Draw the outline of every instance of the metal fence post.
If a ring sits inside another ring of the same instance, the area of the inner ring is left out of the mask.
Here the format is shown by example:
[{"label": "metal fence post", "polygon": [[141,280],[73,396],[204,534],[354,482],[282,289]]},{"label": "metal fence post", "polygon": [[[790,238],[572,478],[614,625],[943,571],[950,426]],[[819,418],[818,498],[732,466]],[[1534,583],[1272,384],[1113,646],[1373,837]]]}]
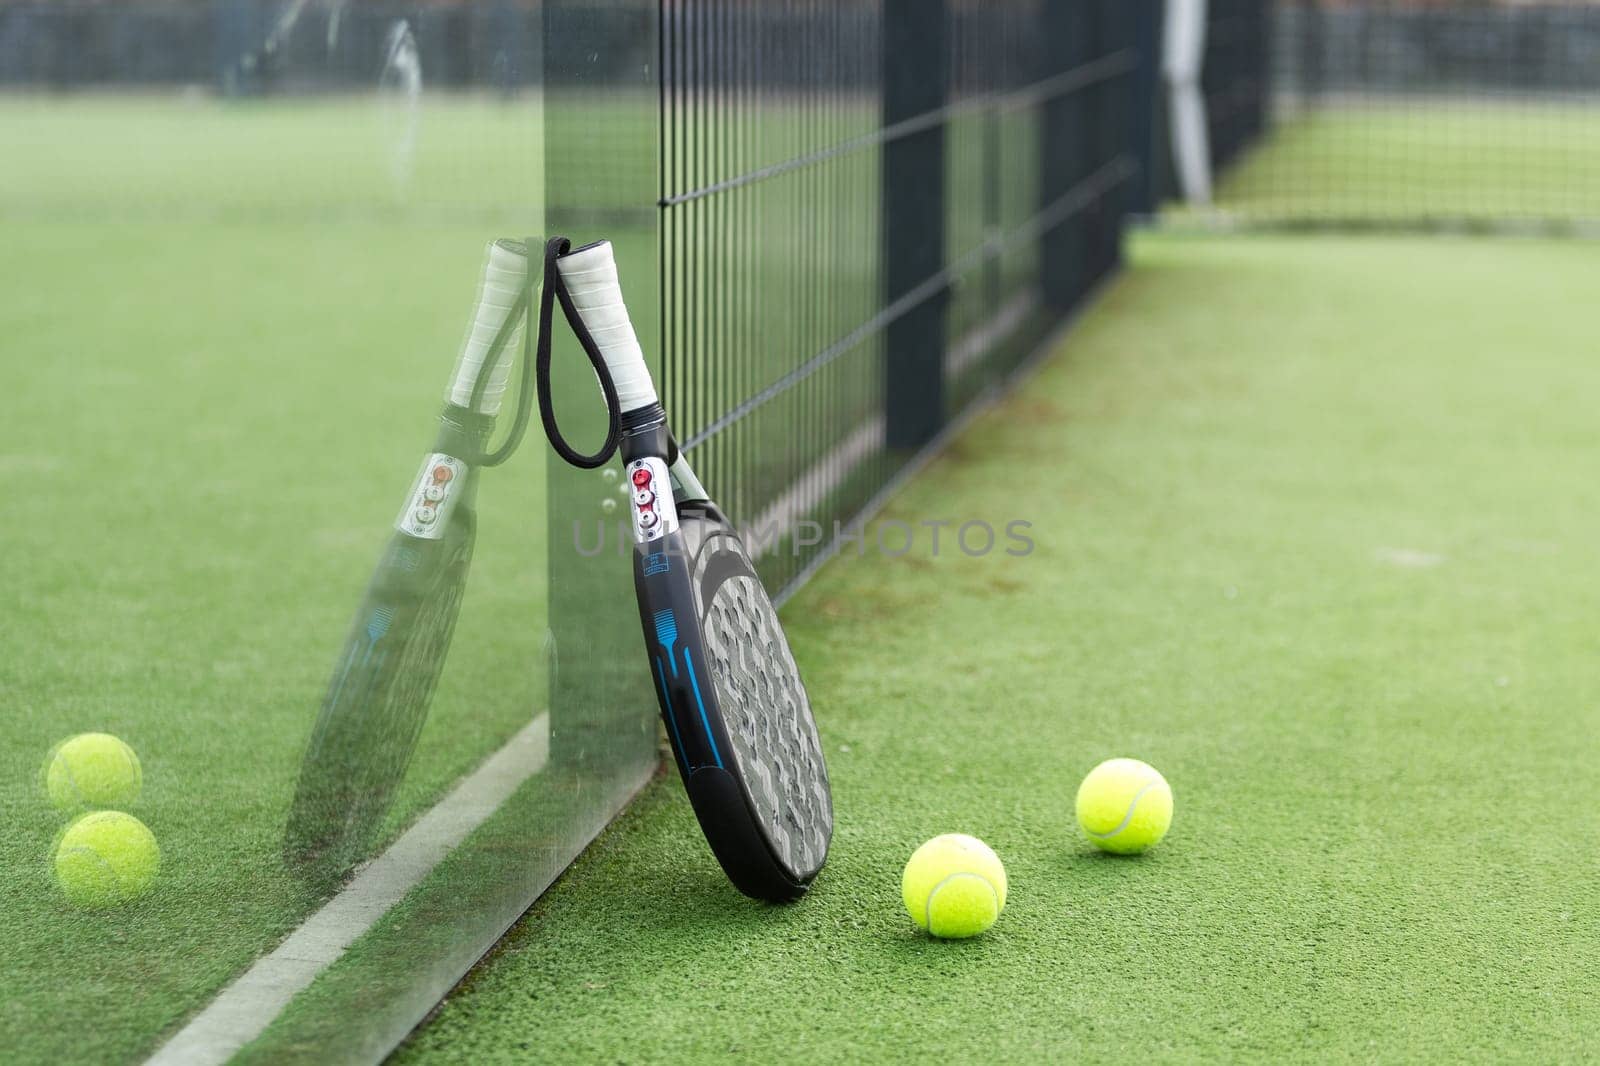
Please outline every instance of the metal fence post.
[{"label": "metal fence post", "polygon": [[[945,167],[946,133],[943,120],[915,132],[892,137],[883,148],[880,183],[885,297],[889,305],[941,273],[945,266]],[[926,297],[889,324],[886,331],[885,402],[886,442],[889,448],[915,449],[936,436],[945,421],[946,291]],[[887,127],[944,108],[949,94],[948,10],[946,0],[884,0],[882,124]]]},{"label": "metal fence post", "polygon": [[[1040,206],[1046,208],[1068,192],[1088,171],[1089,142],[1086,130],[1084,92],[1073,92],[1049,97],[1039,109]],[[1072,218],[1043,232],[1040,238],[1040,286],[1047,305],[1060,311],[1072,308],[1082,291],[1084,272],[1084,227],[1081,218]],[[1039,31],[1046,44],[1044,52],[1060,58],[1061,69],[1071,69],[1084,61],[1087,55],[1083,3],[1053,3],[1045,6]]]},{"label": "metal fence post", "polygon": [[1135,180],[1130,210],[1138,215],[1153,216],[1159,204],[1159,129],[1156,119],[1160,94],[1160,0],[1129,0],[1135,25],[1133,29],[1137,63],[1132,92],[1130,142],[1139,172]]}]

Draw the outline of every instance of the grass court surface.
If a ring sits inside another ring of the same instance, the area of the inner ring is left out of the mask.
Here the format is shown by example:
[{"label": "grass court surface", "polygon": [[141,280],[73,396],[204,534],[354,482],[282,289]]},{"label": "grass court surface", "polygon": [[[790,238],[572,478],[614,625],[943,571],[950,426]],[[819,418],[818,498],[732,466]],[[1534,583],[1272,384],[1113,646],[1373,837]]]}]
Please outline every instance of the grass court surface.
[{"label": "grass court surface", "polygon": [[[755,906],[731,893],[703,845],[676,780],[663,780],[604,836],[399,1052],[399,1062],[555,1060],[1416,1060],[1573,1061],[1600,1052],[1600,1022],[1590,1008],[1600,934],[1590,867],[1600,838],[1594,738],[1600,731],[1591,621],[1600,608],[1592,420],[1594,252],[1581,244],[1355,239],[1144,239],[1136,242],[1131,269],[1035,381],[984,418],[894,503],[887,518],[1031,520],[1038,548],[1029,558],[841,559],[785,608],[786,626],[807,676],[830,760],[839,820],[832,860],[808,898],[789,910]],[[898,900],[899,867],[922,839],[949,830],[983,836],[1008,863],[1012,897],[996,928],[976,941],[937,943],[915,933]],[[1178,797],[1173,832],[1143,858],[1102,857],[1077,836],[1070,808],[1078,779],[1102,757],[1134,753],[1164,770]]]},{"label": "grass court surface", "polygon": [[[930,554],[840,559],[784,611],[830,756],[839,819],[833,859],[809,899],[788,910],[749,905],[721,880],[675,779],[661,778],[400,1051],[401,1061],[511,1059],[1033,1058],[1578,1059],[1597,1055],[1597,728],[1594,434],[1597,256],[1575,242],[1144,238],[1127,270],[1033,381],[981,421],[897,499],[886,519],[1033,523],[1031,556]],[[395,123],[375,110],[231,111],[192,101],[5,100],[0,125],[17,163],[0,169],[0,327],[7,370],[0,468],[15,491],[0,584],[5,589],[0,861],[0,1044],[14,1062],[139,1059],[316,906],[281,870],[279,839],[301,749],[347,623],[422,449],[463,328],[482,247],[539,198],[536,115],[465,100],[429,102],[405,191],[394,187]],[[524,456],[481,486],[479,547],[454,650],[390,828],[392,837],[525,722],[543,698],[543,462]],[[146,778],[135,812],[160,839],[164,870],[149,898],[109,917],[71,911],[43,862],[62,821],[38,792],[38,764],[55,740],[87,728],[112,730],[137,748]],[[916,936],[898,901],[899,866],[922,839],[951,830],[983,836],[1008,863],[1013,894],[999,925],[981,940],[945,945]],[[1100,858],[1076,837],[1070,799],[1083,772],[1118,753],[1147,758],[1177,791],[1176,826],[1159,849],[1136,861]],[[317,987],[290,1010],[308,1030],[357,1025],[371,1005]],[[486,829],[487,847],[512,852],[549,809],[540,793]],[[403,922],[355,945],[365,972],[405,973]],[[407,906],[414,926],[448,930],[449,872]]]}]

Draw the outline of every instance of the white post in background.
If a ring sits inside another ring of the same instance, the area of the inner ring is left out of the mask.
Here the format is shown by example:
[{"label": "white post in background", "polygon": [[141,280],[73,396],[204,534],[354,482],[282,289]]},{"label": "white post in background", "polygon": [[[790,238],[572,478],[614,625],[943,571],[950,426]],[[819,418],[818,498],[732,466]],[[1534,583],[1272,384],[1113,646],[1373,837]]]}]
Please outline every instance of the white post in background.
[{"label": "white post in background", "polygon": [[1189,204],[1210,205],[1212,200],[1211,161],[1204,100],[1201,90],[1201,77],[1206,42],[1207,0],[1166,0],[1162,70],[1168,93],[1173,160],[1182,195]]}]

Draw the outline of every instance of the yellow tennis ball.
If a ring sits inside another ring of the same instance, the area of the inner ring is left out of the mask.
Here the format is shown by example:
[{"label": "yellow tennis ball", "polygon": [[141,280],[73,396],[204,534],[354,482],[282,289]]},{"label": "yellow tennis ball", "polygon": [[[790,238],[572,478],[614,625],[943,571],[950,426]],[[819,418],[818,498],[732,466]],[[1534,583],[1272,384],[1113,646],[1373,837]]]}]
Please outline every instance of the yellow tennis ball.
[{"label": "yellow tennis ball", "polygon": [[1085,777],[1076,795],[1076,812],[1079,825],[1094,844],[1106,851],[1117,853],[1139,853],[1160,841],[1170,827],[1173,814],[1173,796],[1169,785],[1159,772],[1144,762],[1129,758],[1114,758],[1101,763]]},{"label": "yellow tennis ball", "polygon": [[903,900],[912,920],[922,929],[940,938],[962,938],[974,936],[992,927],[1006,903],[1007,877],[999,856],[980,840],[964,834],[946,834],[927,841],[914,852],[905,868],[902,881]]},{"label": "yellow tennis ball", "polygon": [[58,883],[69,901],[80,907],[98,909],[129,902],[147,891],[159,870],[160,851],[152,832],[136,817],[117,811],[97,811],[80,816],[68,825],[57,842],[53,857],[54,872]]},{"label": "yellow tennis ball", "polygon": [[104,733],[83,733],[56,744],[46,760],[43,775],[46,792],[54,805],[64,811],[126,806],[138,797],[142,782],[141,766],[134,751],[117,737]]}]

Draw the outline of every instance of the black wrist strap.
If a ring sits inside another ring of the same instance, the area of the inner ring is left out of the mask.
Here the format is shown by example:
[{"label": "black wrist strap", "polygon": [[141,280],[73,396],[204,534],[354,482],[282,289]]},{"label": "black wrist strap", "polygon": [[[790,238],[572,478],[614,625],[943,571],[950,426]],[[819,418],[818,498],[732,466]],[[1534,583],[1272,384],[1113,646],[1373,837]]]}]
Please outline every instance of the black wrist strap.
[{"label": "black wrist strap", "polygon": [[[620,405],[615,386],[598,346],[580,316],[557,268],[557,260],[571,249],[570,241],[563,237],[553,237],[545,245],[543,289],[540,300],[536,357],[537,388],[541,420],[547,437],[555,451],[568,463],[579,468],[592,469],[605,465],[616,451],[620,438]],[[551,397],[550,374],[552,340],[553,302],[559,297],[564,316],[584,350],[599,382],[607,406],[608,424],[607,435],[599,450],[592,454],[582,454],[570,445],[558,426]]]}]

